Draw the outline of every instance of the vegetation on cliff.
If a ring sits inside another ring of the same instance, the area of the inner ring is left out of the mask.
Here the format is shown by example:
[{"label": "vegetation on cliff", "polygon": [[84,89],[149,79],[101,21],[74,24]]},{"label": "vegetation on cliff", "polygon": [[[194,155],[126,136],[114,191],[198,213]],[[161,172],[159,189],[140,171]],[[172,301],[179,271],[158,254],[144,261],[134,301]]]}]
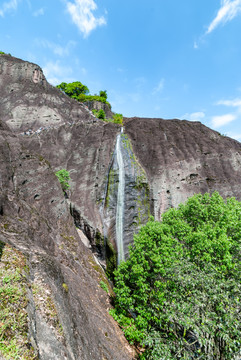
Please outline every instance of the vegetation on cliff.
[{"label": "vegetation on cliff", "polygon": [[[77,101],[86,103],[95,101],[103,103],[108,105],[108,106],[111,110],[111,106],[110,104],[107,100],[107,91],[105,90],[101,90],[99,91],[99,95],[89,95],[89,90],[87,86],[78,81],[74,81],[76,82],[68,83],[63,82],[55,87],[59,89],[72,98],[76,99]],[[111,122],[122,125],[123,123],[123,115],[118,113],[114,113],[112,118],[108,118],[107,120],[106,115],[104,109],[93,109],[92,111],[95,116],[101,120]]]},{"label": "vegetation on cliff", "polygon": [[28,322],[27,307],[28,303],[26,287],[27,289],[27,271],[26,260],[23,254],[11,247],[0,242],[0,325],[0,358],[2,353],[6,359],[16,359],[33,360],[37,358],[28,338]]},{"label": "vegetation on cliff", "polygon": [[10,55],[11,57],[11,54],[10,53],[6,54],[5,52],[1,51],[0,50],[0,55]]},{"label": "vegetation on cliff", "polygon": [[240,303],[241,289],[240,281],[241,265],[241,203],[231,197],[225,202],[217,192],[212,195],[195,195],[177,209],[171,209],[164,214],[161,223],[150,220],[135,237],[134,244],[130,249],[130,257],[126,262],[122,262],[115,273],[115,308],[111,313],[119,323],[130,342],[141,345],[145,349],[140,359],[164,360],[189,359],[239,359],[241,343],[241,307]]},{"label": "vegetation on cliff", "polygon": [[55,87],[61,90],[67,95],[81,102],[94,101],[98,101],[106,104],[111,108],[110,104],[107,100],[107,92],[108,91],[104,90],[99,91],[99,95],[89,95],[89,90],[87,86],[82,84],[80,81],[74,81],[76,82],[68,83],[63,82]]},{"label": "vegetation on cliff", "polygon": [[57,177],[61,185],[62,189],[65,192],[68,188],[69,190],[70,185],[69,184],[70,176],[68,171],[64,169],[60,169],[60,170],[55,173],[55,174]]}]

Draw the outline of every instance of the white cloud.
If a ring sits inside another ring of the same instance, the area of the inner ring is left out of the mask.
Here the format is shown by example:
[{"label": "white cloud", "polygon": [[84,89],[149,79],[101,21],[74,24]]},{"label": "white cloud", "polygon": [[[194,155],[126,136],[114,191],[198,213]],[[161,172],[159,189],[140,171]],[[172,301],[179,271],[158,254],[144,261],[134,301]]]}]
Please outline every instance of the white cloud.
[{"label": "white cloud", "polygon": [[106,19],[103,17],[105,16],[95,17],[93,13],[97,8],[97,6],[94,0],[74,0],[74,3],[70,2],[67,2],[67,9],[70,14],[72,18],[72,20],[79,29],[84,35],[84,37],[87,37],[96,27],[101,26],[106,24]]},{"label": "white cloud", "polygon": [[218,105],[223,105],[231,107],[240,107],[241,109],[241,99],[237,98],[236,99],[230,100],[221,100],[216,103]]},{"label": "white cloud", "polygon": [[35,39],[35,44],[36,44],[41,47],[50,49],[53,53],[59,56],[64,56],[69,55],[70,50],[77,44],[73,41],[71,40],[65,45],[67,46],[62,46],[58,44],[51,42],[45,39]]},{"label": "white cloud", "polygon": [[36,10],[33,14],[34,17],[38,17],[39,16],[44,15],[44,8],[39,8],[41,9]]},{"label": "white cloud", "polygon": [[154,88],[152,93],[154,94],[162,92],[162,91],[164,87],[165,80],[163,77],[159,82],[157,86]]},{"label": "white cloud", "polygon": [[0,9],[0,16],[4,17],[5,13],[11,11],[15,11],[17,9],[18,3],[21,1],[17,0],[12,0],[4,2]]},{"label": "white cloud", "polygon": [[212,125],[214,128],[218,128],[228,124],[229,123],[237,119],[237,116],[234,114],[233,114],[229,113],[231,114],[226,114],[218,116],[213,116],[211,120]]},{"label": "white cloud", "polygon": [[194,112],[192,113],[187,113],[182,116],[181,119],[186,119],[190,121],[201,121],[204,117],[205,119],[205,113],[203,112]]},{"label": "white cloud", "polygon": [[[230,109],[230,112],[226,114],[222,115],[214,116],[211,119],[211,125],[216,128],[226,125],[240,117],[241,113],[241,99],[239,98],[235,98],[233,99],[225,100],[223,99],[216,102],[215,105],[219,105],[224,106],[231,108],[235,108],[234,109]],[[230,136],[234,138],[236,137],[232,136]]]},{"label": "white cloud", "polygon": [[206,34],[210,34],[213,30],[221,24],[224,24],[230,21],[238,15],[241,11],[241,0],[221,0],[221,6],[216,16],[210,24],[207,29]]},{"label": "white cloud", "polygon": [[69,82],[74,81],[72,77],[71,78],[72,73],[72,69],[73,68],[60,65],[59,61],[55,61],[57,62],[49,62],[43,67],[43,71],[46,78],[49,83],[53,85],[56,85],[64,81]]}]

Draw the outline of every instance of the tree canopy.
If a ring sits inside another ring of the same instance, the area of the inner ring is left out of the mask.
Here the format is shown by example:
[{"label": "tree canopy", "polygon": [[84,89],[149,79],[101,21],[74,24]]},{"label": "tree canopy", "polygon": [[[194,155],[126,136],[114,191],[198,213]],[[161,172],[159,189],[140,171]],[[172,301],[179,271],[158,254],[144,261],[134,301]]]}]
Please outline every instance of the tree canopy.
[{"label": "tree canopy", "polygon": [[107,101],[107,90],[103,90],[99,91],[99,96],[106,99]]},{"label": "tree canopy", "polygon": [[115,273],[115,309],[110,312],[121,326],[128,340],[145,348],[144,352],[140,357],[141,359],[164,360],[189,359],[218,360],[240,359],[241,347],[241,307],[240,303],[241,293],[240,275],[241,271],[241,203],[232,198],[225,201],[216,191],[212,196],[197,194],[176,209],[171,209],[164,214],[161,223],[151,219],[134,238],[134,244],[130,249],[130,255],[126,262],[122,262]]},{"label": "tree canopy", "polygon": [[107,104],[111,110],[111,106],[110,104],[107,100],[107,92],[108,91],[104,90],[99,91],[99,95],[89,95],[89,90],[87,86],[78,81],[74,81],[76,82],[68,83],[63,82],[55,87],[61,90],[67,95],[81,102],[96,101],[98,101]]},{"label": "tree canopy", "polygon": [[79,95],[82,94],[88,94],[89,92],[89,90],[87,86],[78,81],[74,81],[76,82],[68,83],[62,82],[62,83],[56,86],[58,88],[63,91],[69,96],[73,98],[78,99]]}]

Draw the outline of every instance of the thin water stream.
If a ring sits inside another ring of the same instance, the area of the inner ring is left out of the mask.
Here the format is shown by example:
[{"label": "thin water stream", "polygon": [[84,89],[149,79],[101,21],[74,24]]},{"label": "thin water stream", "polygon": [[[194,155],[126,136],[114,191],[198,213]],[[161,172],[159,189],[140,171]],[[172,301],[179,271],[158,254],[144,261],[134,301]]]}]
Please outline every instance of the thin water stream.
[{"label": "thin water stream", "polygon": [[117,196],[116,219],[116,237],[118,256],[118,265],[124,258],[123,234],[124,220],[124,208],[125,186],[125,174],[124,163],[121,148],[121,133],[124,133],[123,132],[123,128],[121,128],[121,132],[117,137],[116,147],[116,151],[117,163],[119,171],[119,176],[118,191]]}]

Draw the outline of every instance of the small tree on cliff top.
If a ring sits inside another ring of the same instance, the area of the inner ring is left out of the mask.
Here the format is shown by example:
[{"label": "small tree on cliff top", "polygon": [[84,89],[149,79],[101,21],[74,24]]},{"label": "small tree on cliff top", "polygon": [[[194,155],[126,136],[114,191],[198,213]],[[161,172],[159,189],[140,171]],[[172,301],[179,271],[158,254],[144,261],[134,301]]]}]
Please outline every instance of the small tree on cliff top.
[{"label": "small tree on cliff top", "polygon": [[89,90],[87,86],[78,81],[75,82],[69,83],[62,82],[61,84],[60,84],[56,86],[58,88],[63,91],[69,96],[73,98],[78,99],[79,95],[84,94],[88,94],[89,92]]},{"label": "small tree on cliff top", "polygon": [[130,257],[126,262],[122,262],[115,273],[115,309],[111,312],[121,326],[130,342],[140,343],[147,348],[140,359],[167,360],[185,359],[226,360],[239,359],[241,350],[241,235],[241,203],[231,198],[225,202],[217,192],[212,195],[196,195],[189,199],[185,205],[180,205],[178,209],[171,209],[164,214],[161,223],[151,220],[145,225],[135,237],[134,244],[130,249]]},{"label": "small tree on cliff top", "polygon": [[99,92],[99,96],[107,100],[107,90],[102,90],[100,91]]}]

